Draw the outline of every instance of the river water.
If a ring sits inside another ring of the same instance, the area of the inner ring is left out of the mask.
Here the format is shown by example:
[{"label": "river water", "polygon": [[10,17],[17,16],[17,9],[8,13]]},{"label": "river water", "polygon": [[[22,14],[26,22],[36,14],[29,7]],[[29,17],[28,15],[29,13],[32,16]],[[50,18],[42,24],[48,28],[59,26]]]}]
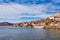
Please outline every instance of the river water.
[{"label": "river water", "polygon": [[6,26],[0,26],[0,40],[60,40],[60,29],[45,29],[33,28],[22,28],[18,27]]}]

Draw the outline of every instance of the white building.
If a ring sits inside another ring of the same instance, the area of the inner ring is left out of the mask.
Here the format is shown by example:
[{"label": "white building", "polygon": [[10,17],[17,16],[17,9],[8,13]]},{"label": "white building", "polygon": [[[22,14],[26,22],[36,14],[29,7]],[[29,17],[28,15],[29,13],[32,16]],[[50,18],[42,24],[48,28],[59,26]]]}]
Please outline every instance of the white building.
[{"label": "white building", "polygon": [[56,13],[54,16],[54,20],[56,21],[60,21],[60,12]]}]

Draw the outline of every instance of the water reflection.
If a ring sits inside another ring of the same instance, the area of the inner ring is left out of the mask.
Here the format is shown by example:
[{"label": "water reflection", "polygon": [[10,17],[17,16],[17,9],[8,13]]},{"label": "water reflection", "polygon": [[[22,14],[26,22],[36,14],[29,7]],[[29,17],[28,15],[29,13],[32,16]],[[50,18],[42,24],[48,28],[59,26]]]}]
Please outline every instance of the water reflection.
[{"label": "water reflection", "polygon": [[11,27],[13,29],[10,29],[10,27],[7,28],[8,27],[1,27],[5,29],[1,29],[0,27],[0,40],[60,40],[60,29],[42,29],[30,28],[19,28],[17,29],[13,27]]},{"label": "water reflection", "polygon": [[48,38],[51,40],[60,40],[60,29],[47,29]]}]

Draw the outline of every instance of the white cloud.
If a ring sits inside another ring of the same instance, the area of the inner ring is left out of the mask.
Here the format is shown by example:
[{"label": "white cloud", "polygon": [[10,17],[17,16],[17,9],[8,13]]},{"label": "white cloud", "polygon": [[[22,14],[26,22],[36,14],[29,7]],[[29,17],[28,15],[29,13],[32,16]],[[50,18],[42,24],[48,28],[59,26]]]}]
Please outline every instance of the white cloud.
[{"label": "white cloud", "polygon": [[[19,18],[20,16],[24,16],[20,14],[25,13],[31,14],[40,15],[40,13],[43,13],[41,12],[46,10],[46,9],[43,4],[41,7],[41,5],[31,6],[26,6],[18,4],[10,4],[8,5],[0,5],[0,16],[4,18],[7,17],[8,18],[12,17],[10,18],[15,17]],[[26,14],[25,16],[27,16]]]},{"label": "white cloud", "polygon": [[[50,3],[49,4],[40,4],[40,5],[29,5],[29,6],[28,5],[26,6],[25,5],[21,5],[21,4],[13,4],[12,2],[11,4],[4,4],[4,5],[0,5],[0,18],[6,18],[6,19],[19,19],[23,17],[41,17],[41,18],[46,18],[53,15],[52,14],[46,14],[46,12],[56,12],[56,10],[55,9],[60,9],[60,7],[59,6],[54,6],[53,4]],[[25,14],[28,13],[28,15],[20,15],[25,13]],[[34,15],[31,15],[34,14]],[[35,15],[35,16],[34,16]]]}]

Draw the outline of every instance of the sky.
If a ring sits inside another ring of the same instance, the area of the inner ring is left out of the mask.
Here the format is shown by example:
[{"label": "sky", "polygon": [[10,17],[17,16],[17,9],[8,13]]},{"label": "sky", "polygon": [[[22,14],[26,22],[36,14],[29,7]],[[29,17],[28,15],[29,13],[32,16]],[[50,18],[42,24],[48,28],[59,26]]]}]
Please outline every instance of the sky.
[{"label": "sky", "polygon": [[0,0],[0,22],[20,22],[31,21],[44,19],[48,17],[53,16],[56,12],[60,12],[60,0]]}]

